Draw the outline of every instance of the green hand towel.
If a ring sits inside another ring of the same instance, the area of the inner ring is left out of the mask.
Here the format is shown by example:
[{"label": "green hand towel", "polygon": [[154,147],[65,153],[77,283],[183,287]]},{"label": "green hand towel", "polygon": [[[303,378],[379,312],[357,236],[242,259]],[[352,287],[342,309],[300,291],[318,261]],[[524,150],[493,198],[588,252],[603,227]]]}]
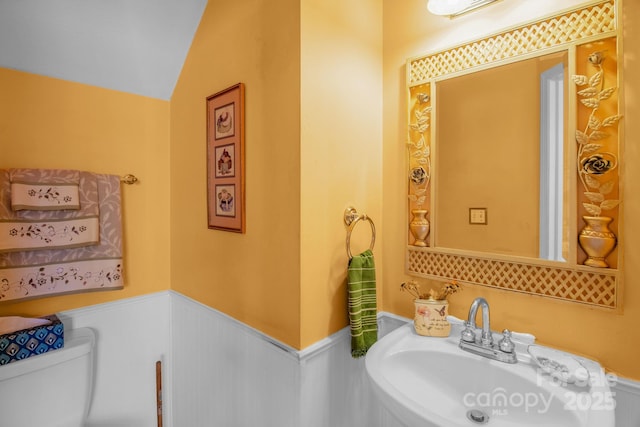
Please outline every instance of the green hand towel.
[{"label": "green hand towel", "polygon": [[367,250],[361,254],[356,256],[349,261],[348,270],[348,306],[351,335],[351,351],[352,357],[357,358],[364,356],[368,350],[377,340],[377,316],[376,293],[376,284],[374,258],[371,250]]}]

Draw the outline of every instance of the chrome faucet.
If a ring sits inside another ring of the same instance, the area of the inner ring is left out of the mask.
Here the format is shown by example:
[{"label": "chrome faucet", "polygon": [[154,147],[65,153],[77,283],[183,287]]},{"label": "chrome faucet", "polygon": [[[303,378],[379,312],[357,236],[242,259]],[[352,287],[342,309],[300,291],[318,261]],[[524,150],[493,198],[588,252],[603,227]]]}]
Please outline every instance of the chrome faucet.
[{"label": "chrome faucet", "polygon": [[[506,363],[516,363],[517,359],[515,351],[515,346],[511,339],[511,332],[505,328],[502,338],[496,347],[493,343],[493,334],[490,327],[489,303],[483,297],[478,297],[473,302],[470,307],[468,318],[465,324],[465,329],[461,332],[460,348],[466,351]],[[477,326],[475,320],[478,308],[482,308],[482,328],[480,337],[478,339],[476,334]]]}]

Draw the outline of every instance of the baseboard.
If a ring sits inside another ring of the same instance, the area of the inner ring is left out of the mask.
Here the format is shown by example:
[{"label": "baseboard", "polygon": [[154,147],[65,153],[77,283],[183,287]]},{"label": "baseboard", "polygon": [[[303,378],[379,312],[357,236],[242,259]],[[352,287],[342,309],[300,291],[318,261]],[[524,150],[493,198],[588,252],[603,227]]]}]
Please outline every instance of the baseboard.
[{"label": "baseboard", "polygon": [[618,391],[622,391],[629,394],[634,395],[640,398],[640,382],[625,378],[618,377],[616,381],[615,387],[614,388]]}]

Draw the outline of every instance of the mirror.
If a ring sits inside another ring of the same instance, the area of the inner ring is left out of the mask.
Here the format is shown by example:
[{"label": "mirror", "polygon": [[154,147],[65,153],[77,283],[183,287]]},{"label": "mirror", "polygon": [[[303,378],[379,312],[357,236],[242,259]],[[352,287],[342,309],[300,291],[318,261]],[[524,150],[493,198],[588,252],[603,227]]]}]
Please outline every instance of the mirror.
[{"label": "mirror", "polygon": [[622,302],[618,287],[622,259],[617,241],[622,231],[619,224],[620,179],[618,174],[622,141],[619,134],[619,63],[617,6],[614,0],[602,0],[440,52],[407,60],[408,96],[408,220],[407,273],[416,276],[449,280],[570,301],[606,309],[620,309]]},{"label": "mirror", "polygon": [[[435,100],[436,107],[435,136],[437,142],[434,216],[437,220],[433,232],[436,247],[450,248],[564,261],[568,258],[568,198],[565,190],[568,185],[566,150],[568,146],[566,102],[568,90],[568,53],[563,51],[437,81]],[[486,219],[479,221],[470,220],[469,209],[481,209]]]}]

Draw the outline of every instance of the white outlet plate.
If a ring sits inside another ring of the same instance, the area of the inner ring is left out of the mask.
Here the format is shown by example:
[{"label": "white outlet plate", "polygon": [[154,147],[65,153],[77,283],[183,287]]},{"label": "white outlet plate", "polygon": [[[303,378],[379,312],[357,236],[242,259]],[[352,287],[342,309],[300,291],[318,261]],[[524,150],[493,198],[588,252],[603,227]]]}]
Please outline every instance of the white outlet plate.
[{"label": "white outlet plate", "polygon": [[469,208],[469,223],[472,224],[483,224],[481,225],[487,224],[487,209],[485,208]]}]

